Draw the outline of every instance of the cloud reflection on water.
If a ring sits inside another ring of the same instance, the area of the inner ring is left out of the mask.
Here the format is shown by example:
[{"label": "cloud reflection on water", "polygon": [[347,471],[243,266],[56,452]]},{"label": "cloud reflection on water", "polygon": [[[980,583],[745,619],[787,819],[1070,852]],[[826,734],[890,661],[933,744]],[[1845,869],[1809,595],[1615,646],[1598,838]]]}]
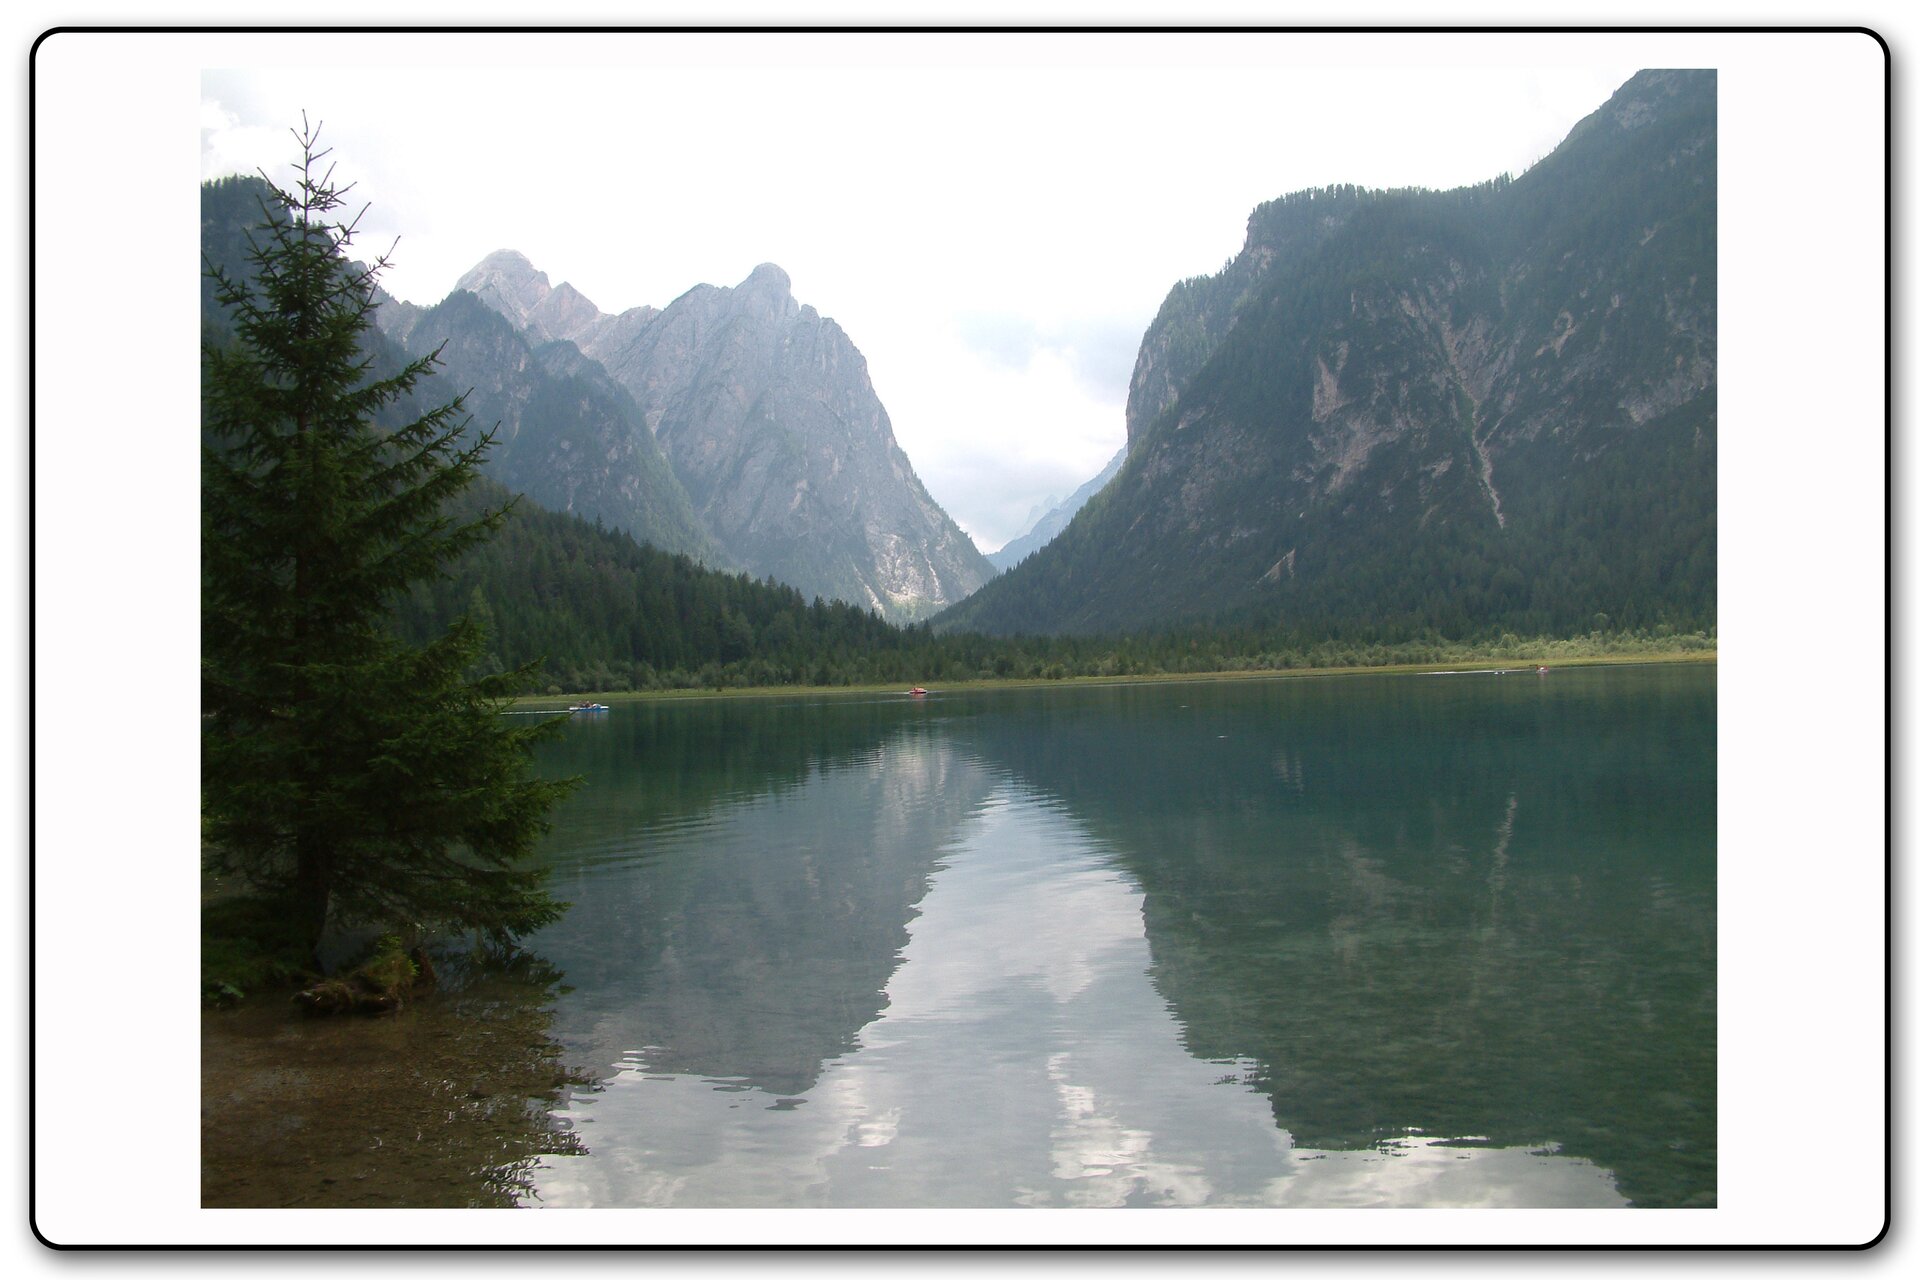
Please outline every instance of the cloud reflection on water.
[{"label": "cloud reflection on water", "polygon": [[[1154,986],[1140,889],[1069,811],[935,738],[899,737],[839,775],[829,771],[781,795],[722,810],[699,833],[705,857],[764,843],[768,830],[815,831],[857,772],[894,803],[880,844],[932,868],[875,1016],[805,1090],[787,1096],[750,1083],[760,1066],[741,1060],[723,1077],[676,1071],[671,1049],[630,1050],[602,1093],[578,1101],[571,1115],[592,1155],[554,1159],[537,1177],[538,1202],[546,1205],[925,1206],[1315,1205],[1621,1205],[1611,1174],[1584,1160],[1537,1149],[1444,1145],[1444,1137],[1410,1134],[1362,1151],[1297,1151],[1252,1081],[1257,1063],[1195,1059],[1183,1045],[1184,1030]],[[835,864],[821,861],[808,874],[833,877]]]}]

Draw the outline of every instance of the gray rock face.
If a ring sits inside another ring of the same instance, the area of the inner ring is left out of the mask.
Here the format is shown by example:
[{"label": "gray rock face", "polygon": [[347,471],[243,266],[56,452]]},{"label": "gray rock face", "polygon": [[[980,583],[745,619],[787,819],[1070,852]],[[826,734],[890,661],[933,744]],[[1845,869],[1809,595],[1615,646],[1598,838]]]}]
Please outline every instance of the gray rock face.
[{"label": "gray rock face", "polygon": [[1263,286],[1277,275],[1295,270],[1347,227],[1358,206],[1338,201],[1322,201],[1309,211],[1279,201],[1261,205],[1249,218],[1246,245],[1217,275],[1190,278],[1175,284],[1142,340],[1131,381],[1125,415],[1129,448],[1138,444],[1161,415],[1173,405],[1190,380],[1210,361]]},{"label": "gray rock face", "polygon": [[555,341],[585,342],[595,330],[630,317],[641,323],[659,313],[653,307],[640,307],[622,317],[608,317],[568,282],[552,287],[546,274],[536,269],[524,255],[511,249],[493,252],[458,280],[455,289],[472,293],[528,336],[533,344]]},{"label": "gray rock face", "polygon": [[897,443],[861,355],[837,324],[794,300],[788,275],[774,264],[761,264],[736,288],[697,285],[661,312],[646,307],[607,317],[566,285],[554,287],[518,253],[493,253],[464,277],[461,285],[524,331],[573,342],[630,394],[715,542],[750,573],[790,583],[807,595],[843,599],[900,622],[928,615],[965,597],[993,576],[993,568],[924,489]]},{"label": "gray rock face", "polygon": [[635,539],[721,567],[730,561],[713,545],[631,399],[602,369],[566,340],[530,345],[529,337],[474,294],[458,290],[435,307],[405,318],[407,347],[416,356],[439,349],[444,379],[467,392],[467,407],[478,426],[495,430],[495,442],[485,466],[495,479],[552,510],[569,512],[628,531]]},{"label": "gray rock face", "polygon": [[455,290],[471,293],[504,316],[518,329],[525,330],[533,310],[552,292],[546,273],[538,271],[524,255],[514,250],[501,250],[490,254],[456,282]]}]

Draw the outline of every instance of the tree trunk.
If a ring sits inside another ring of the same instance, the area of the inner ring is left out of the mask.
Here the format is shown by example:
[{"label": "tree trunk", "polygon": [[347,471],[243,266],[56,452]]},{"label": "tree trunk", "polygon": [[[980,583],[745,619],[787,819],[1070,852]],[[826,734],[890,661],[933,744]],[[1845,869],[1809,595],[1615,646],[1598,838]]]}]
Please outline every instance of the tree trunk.
[{"label": "tree trunk", "polygon": [[331,851],[322,847],[319,842],[306,833],[301,833],[297,839],[297,856],[291,908],[312,956],[315,967],[319,968],[318,951],[327,920],[331,886]]}]

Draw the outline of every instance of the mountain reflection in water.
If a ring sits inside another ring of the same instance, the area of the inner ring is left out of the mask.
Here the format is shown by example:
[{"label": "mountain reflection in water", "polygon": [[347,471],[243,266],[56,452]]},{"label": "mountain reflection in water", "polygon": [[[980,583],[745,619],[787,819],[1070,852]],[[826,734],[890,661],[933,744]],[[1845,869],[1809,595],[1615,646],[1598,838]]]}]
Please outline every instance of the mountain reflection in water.
[{"label": "mountain reflection in water", "polygon": [[544,1159],[533,1184],[541,1205],[1594,1205],[1713,1202],[1713,677],[1710,671],[1573,673],[1549,682],[1358,680],[979,694],[916,707],[824,703],[653,708],[568,733],[551,765],[589,776],[551,847],[569,917],[535,941],[577,988],[558,1005],[554,1034],[606,1079],[565,1111],[590,1154]]}]

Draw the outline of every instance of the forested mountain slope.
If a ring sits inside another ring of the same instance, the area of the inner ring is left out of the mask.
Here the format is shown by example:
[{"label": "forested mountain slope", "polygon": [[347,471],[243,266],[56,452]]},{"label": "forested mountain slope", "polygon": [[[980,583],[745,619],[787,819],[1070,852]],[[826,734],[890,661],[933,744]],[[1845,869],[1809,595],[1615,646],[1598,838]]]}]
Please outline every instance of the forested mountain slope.
[{"label": "forested mountain slope", "polygon": [[[707,568],[688,557],[637,544],[625,534],[522,500],[492,539],[455,564],[446,578],[417,590],[398,608],[396,626],[409,639],[434,635],[463,612],[484,623],[489,639],[487,666],[500,669],[543,658],[541,685],[567,690],[617,690],[679,684],[844,683],[851,679],[899,679],[914,670],[929,641],[924,627],[903,630],[852,604],[806,598],[789,586]],[[470,515],[508,501],[511,495],[484,481],[459,500],[457,515]]]},{"label": "forested mountain slope", "polygon": [[938,627],[992,632],[1131,630],[1215,617],[1310,634],[1389,639],[1420,634],[1544,633],[1714,623],[1716,478],[1716,86],[1710,70],[1640,72],[1525,175],[1447,192],[1331,188],[1294,194],[1254,210],[1245,249],[1218,275],[1176,285],[1144,339],[1130,394],[1128,463],[1053,543],[940,619]]}]

